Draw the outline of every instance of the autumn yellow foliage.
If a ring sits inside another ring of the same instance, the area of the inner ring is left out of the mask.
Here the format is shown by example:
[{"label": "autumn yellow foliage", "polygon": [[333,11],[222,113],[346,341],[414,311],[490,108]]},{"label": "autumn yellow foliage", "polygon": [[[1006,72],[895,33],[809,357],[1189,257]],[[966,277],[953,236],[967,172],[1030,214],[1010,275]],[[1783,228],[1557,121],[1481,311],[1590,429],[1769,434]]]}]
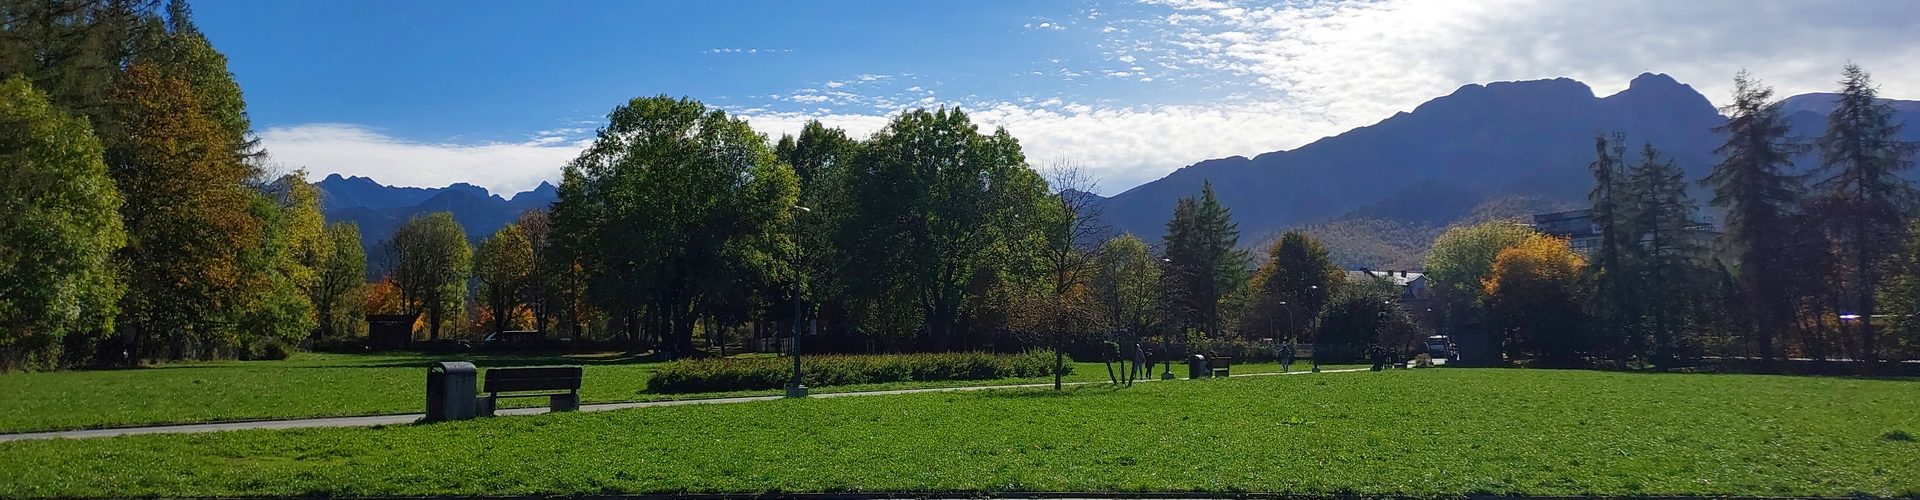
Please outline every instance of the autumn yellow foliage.
[{"label": "autumn yellow foliage", "polygon": [[1586,264],[1585,257],[1572,251],[1567,239],[1544,235],[1533,235],[1516,246],[1502,250],[1497,255],[1490,275],[1482,282],[1487,296],[1492,297],[1502,294],[1522,293],[1541,286],[1569,286],[1575,281]]},{"label": "autumn yellow foliage", "polygon": [[1586,263],[1584,257],[1572,251],[1566,239],[1534,233],[1516,245],[1498,252],[1489,275],[1483,282],[1491,316],[1501,332],[1508,356],[1515,359],[1532,358],[1555,364],[1572,364],[1592,346],[1579,294],[1578,280]]}]

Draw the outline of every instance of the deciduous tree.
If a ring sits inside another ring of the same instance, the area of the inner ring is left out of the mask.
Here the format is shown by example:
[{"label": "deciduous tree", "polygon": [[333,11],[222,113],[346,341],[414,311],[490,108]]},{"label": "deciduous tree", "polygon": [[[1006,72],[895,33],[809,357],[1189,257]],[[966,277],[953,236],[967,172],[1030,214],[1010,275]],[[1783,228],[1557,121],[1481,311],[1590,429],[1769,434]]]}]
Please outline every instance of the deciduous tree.
[{"label": "deciduous tree", "polygon": [[1487,304],[1496,325],[1502,332],[1509,356],[1516,358],[1532,356],[1552,364],[1569,365],[1595,348],[1587,332],[1587,320],[1580,305],[1578,281],[1586,260],[1570,249],[1566,239],[1535,234],[1528,237],[1518,245],[1503,249],[1498,254],[1484,283]]},{"label": "deciduous tree", "polygon": [[326,249],[317,268],[317,278],[309,292],[315,306],[319,324],[318,334],[323,337],[336,337],[357,331],[356,325],[366,310],[364,304],[368,286],[366,278],[366,257],[357,223],[341,222],[326,226],[323,244]]},{"label": "deciduous tree", "polygon": [[752,130],[746,122],[692,100],[661,96],[634,99],[614,109],[592,145],[564,168],[560,202],[555,206],[555,230],[580,232],[567,238],[584,244],[579,248],[591,258],[604,301],[630,325],[637,325],[638,311],[644,306],[670,352],[690,353],[695,323],[722,294],[742,293],[741,285],[766,282],[766,277],[779,274],[783,265],[777,257],[791,244],[790,230],[798,188],[792,170],[775,159],[763,136]]},{"label": "deciduous tree", "polygon": [[1345,281],[1343,272],[1333,263],[1325,246],[1312,237],[1297,231],[1288,231],[1270,246],[1268,260],[1257,270],[1251,281],[1253,297],[1248,326],[1283,342],[1291,341],[1310,331],[1323,312],[1338,283]]},{"label": "deciduous tree", "polygon": [[1501,251],[1517,246],[1537,233],[1530,227],[1517,221],[1505,220],[1492,220],[1473,225],[1451,228],[1436,239],[1426,265],[1427,277],[1431,280],[1434,291],[1448,325],[1454,330],[1480,321],[1484,310],[1485,289],[1483,283],[1491,274],[1494,262]]},{"label": "deciduous tree", "polygon": [[534,260],[532,243],[517,225],[509,225],[500,229],[481,243],[474,258],[473,275],[479,282],[479,289],[483,300],[493,318],[491,326],[495,332],[506,331],[512,326],[510,322],[516,316],[523,299],[525,289],[532,277]]},{"label": "deciduous tree", "polygon": [[961,110],[917,110],[902,113],[864,144],[846,185],[850,209],[839,228],[848,265],[844,270],[854,311],[870,331],[891,332],[917,324],[937,348],[963,348],[970,344],[954,333],[971,306],[981,303],[986,284],[1010,266],[1029,265],[1015,260],[1014,250],[1027,247],[1014,243],[1040,234],[1030,214],[1046,195],[1046,183],[1027,164],[1018,142],[1003,129],[984,135]]},{"label": "deciduous tree", "polygon": [[127,242],[119,213],[122,197],[107,174],[102,148],[85,121],[54,109],[44,94],[34,89],[23,76],[15,76],[0,83],[0,370],[56,368],[62,364],[63,346],[86,349],[112,329],[124,289],[115,273],[113,254]]},{"label": "deciduous tree", "polygon": [[[255,192],[246,184],[252,173],[230,147],[218,124],[207,118],[187,81],[146,63],[136,63],[123,76],[114,107],[131,138],[123,149],[108,151],[109,170],[126,201],[121,212],[129,234],[129,244],[121,253],[123,274],[129,289],[122,303],[122,326],[130,329],[129,341],[136,357],[214,356],[238,343],[237,323],[250,276],[241,258],[263,243],[264,223],[254,209]],[[156,343],[162,351],[148,351]]]},{"label": "deciduous tree", "polygon": [[400,295],[403,314],[416,315],[425,314],[431,340],[439,340],[441,327],[449,312],[461,311],[467,291],[467,278],[471,270],[472,251],[464,231],[449,212],[434,212],[413,218],[396,230],[386,245],[388,274]]}]

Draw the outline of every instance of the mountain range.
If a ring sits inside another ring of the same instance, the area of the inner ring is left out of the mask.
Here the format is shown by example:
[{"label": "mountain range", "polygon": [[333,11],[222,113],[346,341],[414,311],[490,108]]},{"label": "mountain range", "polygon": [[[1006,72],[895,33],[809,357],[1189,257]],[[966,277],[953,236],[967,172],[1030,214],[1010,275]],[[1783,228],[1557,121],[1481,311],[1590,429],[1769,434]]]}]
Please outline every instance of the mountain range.
[{"label": "mountain range", "polygon": [[[1285,151],[1207,160],[1183,167],[1164,177],[1097,201],[1111,226],[1157,243],[1178,197],[1197,195],[1208,180],[1241,227],[1243,246],[1261,247],[1283,230],[1299,228],[1321,237],[1345,267],[1416,268],[1432,238],[1451,224],[1584,206],[1592,182],[1586,166],[1593,160],[1595,134],[1623,133],[1631,161],[1637,161],[1641,143],[1650,143],[1694,180],[1703,177],[1714,163],[1721,136],[1713,130],[1727,121],[1701,93],[1665,74],[1644,73],[1624,90],[1602,98],[1584,83],[1565,78],[1469,85],[1378,122]],[[484,238],[526,209],[548,206],[557,196],[549,183],[507,199],[463,182],[442,188],[389,187],[363,177],[342,177],[336,174],[318,183],[329,221],[358,221],[367,246],[373,250],[403,222],[418,213],[451,210],[473,240]],[[1793,96],[1780,102],[1796,138],[1809,143],[1823,132],[1836,95],[1816,93]],[[1906,139],[1920,141],[1920,101],[1890,101]],[[1810,153],[1796,163],[1803,168],[1813,167],[1818,158]],[[1705,208],[1706,189],[1695,186],[1696,200]]]},{"label": "mountain range", "polygon": [[[1700,92],[1666,75],[1647,73],[1634,78],[1627,89],[1606,97],[1596,96],[1586,84],[1566,78],[1470,85],[1375,123],[1289,150],[1203,161],[1180,169],[1162,178],[1101,200],[1104,214],[1115,227],[1156,242],[1178,198],[1197,195],[1208,180],[1241,227],[1243,246],[1261,248],[1283,230],[1299,228],[1322,238],[1343,267],[1418,268],[1426,247],[1447,225],[1586,206],[1595,134],[1624,134],[1630,162],[1637,162],[1641,144],[1651,144],[1695,181],[1707,175],[1723,137],[1713,130],[1727,121]],[[1809,144],[1823,132],[1836,95],[1818,93],[1793,96],[1781,102],[1795,140]],[[1906,140],[1920,141],[1920,101],[1890,101]],[[1818,157],[1810,152],[1795,161],[1800,169],[1815,167]],[[1696,201],[1704,210],[1709,192],[1696,184],[1692,189]]]},{"label": "mountain range", "polygon": [[441,211],[451,212],[472,242],[477,242],[513,221],[526,210],[547,207],[557,199],[557,189],[545,181],[532,190],[515,194],[510,198],[504,198],[481,187],[459,182],[443,188],[430,188],[387,186],[365,177],[349,177],[333,174],[316,183],[327,222],[355,222],[359,227],[369,260],[369,273],[376,275],[383,271],[379,263],[384,261],[379,248],[403,223],[419,214]]}]

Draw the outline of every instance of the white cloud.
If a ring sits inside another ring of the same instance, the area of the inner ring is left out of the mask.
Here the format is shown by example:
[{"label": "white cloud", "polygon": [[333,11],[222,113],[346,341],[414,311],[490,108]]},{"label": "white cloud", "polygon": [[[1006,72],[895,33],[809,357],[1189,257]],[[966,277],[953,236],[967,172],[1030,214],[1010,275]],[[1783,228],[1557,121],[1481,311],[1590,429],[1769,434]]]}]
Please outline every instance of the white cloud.
[{"label": "white cloud", "polygon": [[1402,1],[1334,2],[1262,6],[1214,1],[1172,1],[1157,36],[1163,58],[1257,84],[1269,98],[1330,116],[1340,126],[1364,125],[1469,83],[1567,76],[1588,83],[1602,96],[1620,90],[1641,71],[1663,72],[1692,85],[1717,102],[1725,101],[1733,72],[1745,67],[1786,95],[1831,89],[1840,66],[1848,60],[1862,63],[1887,85],[1888,95],[1920,96],[1920,2],[1841,3],[1788,0],[1749,2],[1630,0],[1573,3],[1551,0],[1478,0],[1471,2]]},{"label": "white cloud", "polygon": [[1043,18],[1036,18],[1035,22],[1030,22],[1023,24],[1023,28],[1030,30],[1046,30],[1059,31],[1067,28],[1061,23],[1051,21]]},{"label": "white cloud", "polygon": [[[1620,90],[1641,71],[1663,72],[1694,86],[1715,102],[1724,102],[1733,72],[1745,67],[1786,95],[1832,89],[1842,63],[1856,61],[1873,72],[1886,97],[1920,99],[1920,2],[1717,1],[1619,0],[1580,3],[1561,0],[1470,0],[1291,1],[1275,4],[1214,0],[1150,0],[1145,4],[1102,5],[1095,25],[1103,27],[1048,37],[1048,44],[1085,43],[1091,61],[1057,52],[1007,54],[1032,59],[1012,72],[1056,81],[1058,88],[1016,86],[1018,94],[969,97],[967,109],[981,124],[1005,126],[1021,140],[1031,162],[1072,159],[1095,170],[1109,195],[1200,160],[1287,149],[1383,119],[1466,84],[1568,76],[1590,84],[1601,96]],[[337,170],[405,184],[440,185],[461,179],[502,189],[522,189],[552,177],[579,147],[572,133],[542,134],[522,143],[455,145],[410,143],[351,126],[310,125],[266,131],[267,146],[283,162],[323,174]],[[925,92],[975,75],[896,75],[864,74],[736,106],[764,134],[794,133],[810,118],[865,136],[903,107],[944,103]],[[1084,76],[1103,76],[1153,84],[1126,88],[1178,88],[1147,102],[1100,94]],[[1065,29],[1053,19],[1030,18],[1031,29]],[[898,91],[909,80],[928,89]],[[710,53],[764,53],[715,48]]]},{"label": "white cloud", "polygon": [[541,136],[526,141],[473,144],[452,144],[409,141],[389,136],[369,128],[355,125],[322,123],[268,128],[259,134],[273,162],[289,168],[305,168],[313,181],[334,173],[350,176],[365,176],[387,185],[437,187],[456,182],[466,182],[481,186],[504,196],[531,189],[543,181],[557,180],[562,167],[590,143],[590,139],[579,138],[580,128],[544,132]]},{"label": "white cloud", "polygon": [[[1293,136],[1293,130],[1320,128],[1328,126],[1281,104],[1269,103],[1234,109],[1208,105],[1105,108],[1051,98],[1036,104],[1001,102],[963,108],[985,131],[1000,125],[1019,138],[1030,163],[1038,165],[1062,158],[1090,167],[1099,178],[1102,191],[1110,195],[1164,175],[1169,170],[1203,159],[1270,151],[1288,144],[1300,144],[1318,137]],[[770,113],[745,116],[755,129],[772,137],[798,133],[805,121],[816,119],[829,126],[843,128],[856,137],[864,137],[885,126],[890,116],[859,114],[818,115],[803,113]]]},{"label": "white cloud", "polygon": [[792,52],[792,49],[764,48],[713,48],[702,51],[703,53],[712,54],[759,54],[788,53]]}]

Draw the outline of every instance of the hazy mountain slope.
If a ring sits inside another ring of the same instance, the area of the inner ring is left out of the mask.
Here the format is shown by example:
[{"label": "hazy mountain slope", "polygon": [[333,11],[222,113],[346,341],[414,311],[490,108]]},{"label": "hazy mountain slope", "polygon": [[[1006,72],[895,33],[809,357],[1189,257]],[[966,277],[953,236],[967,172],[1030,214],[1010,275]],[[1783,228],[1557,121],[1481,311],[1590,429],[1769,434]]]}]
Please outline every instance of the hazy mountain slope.
[{"label": "hazy mountain slope", "polygon": [[328,222],[348,221],[359,224],[363,245],[368,251],[370,275],[378,275],[383,271],[384,257],[381,247],[401,225],[417,215],[439,211],[451,212],[472,242],[477,242],[513,221],[525,210],[548,207],[557,197],[557,189],[545,182],[533,190],[519,193],[508,199],[490,193],[484,188],[464,183],[457,183],[444,188],[428,188],[385,186],[369,178],[359,177],[343,178],[336,173],[317,183]]},{"label": "hazy mountain slope", "polygon": [[[1460,222],[1585,206],[1592,179],[1586,167],[1594,157],[1594,135],[1618,131],[1625,135],[1629,161],[1638,161],[1641,144],[1650,142],[1696,181],[1718,160],[1713,152],[1723,141],[1713,129],[1726,121],[1706,98],[1690,87],[1662,74],[1643,74],[1618,94],[1597,98],[1586,85],[1566,78],[1469,86],[1384,120],[1287,151],[1203,161],[1177,170],[1165,177],[1102,200],[1104,214],[1115,228],[1157,240],[1177,198],[1198,194],[1203,181],[1211,180],[1221,200],[1230,208],[1248,246],[1258,246],[1286,228],[1299,227],[1323,236],[1343,264],[1373,267],[1410,267],[1438,229]],[[1805,94],[1782,102],[1797,139],[1809,144],[1825,130],[1826,115],[1833,107],[1834,94]],[[1920,142],[1920,101],[1888,101],[1906,127],[1903,137]],[[1810,151],[1796,162],[1802,171],[1816,168],[1818,155]],[[1707,207],[1708,188],[1696,184],[1690,189],[1702,207]]]}]

